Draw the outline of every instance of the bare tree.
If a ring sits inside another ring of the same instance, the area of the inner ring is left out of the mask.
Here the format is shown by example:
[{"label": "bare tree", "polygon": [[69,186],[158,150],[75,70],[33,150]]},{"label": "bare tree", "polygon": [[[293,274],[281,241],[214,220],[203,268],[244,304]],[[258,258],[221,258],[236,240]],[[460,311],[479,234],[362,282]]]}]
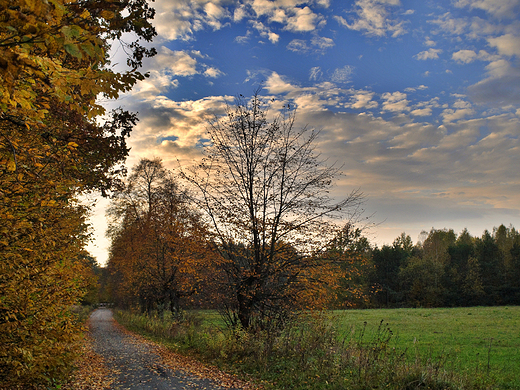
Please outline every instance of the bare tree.
[{"label": "bare tree", "polygon": [[213,228],[222,261],[221,268],[224,272],[222,301],[227,318],[232,325],[240,325],[247,329],[262,327],[282,321],[305,292],[306,294],[317,279],[313,271],[320,267],[318,257],[314,256],[336,233],[337,219],[348,214],[350,207],[358,208],[363,196],[355,190],[345,199],[336,202],[328,194],[335,177],[340,173],[337,167],[327,165],[316,150],[316,140],[319,132],[305,128],[299,130],[295,129],[295,112],[286,107],[282,113],[269,120],[269,105],[260,98],[257,91],[249,102],[241,95],[233,107],[228,107],[227,116],[215,119],[207,126],[211,144],[205,149],[205,157],[200,165],[182,173],[198,190],[197,204],[206,214]]}]

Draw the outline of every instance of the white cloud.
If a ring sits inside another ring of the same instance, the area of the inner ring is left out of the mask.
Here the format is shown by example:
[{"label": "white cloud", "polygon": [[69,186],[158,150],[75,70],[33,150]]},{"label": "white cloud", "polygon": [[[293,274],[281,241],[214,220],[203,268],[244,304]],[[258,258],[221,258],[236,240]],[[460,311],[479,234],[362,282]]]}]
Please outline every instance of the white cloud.
[{"label": "white cloud", "polygon": [[282,78],[277,72],[273,72],[268,78],[265,84],[265,87],[268,92],[272,94],[284,94],[296,91],[296,87],[285,81]]},{"label": "white cloud", "polygon": [[[268,23],[278,23],[282,25],[284,30],[295,32],[306,32],[315,30],[320,25],[325,23],[325,19],[322,15],[315,13],[307,4],[310,2],[295,0],[277,0],[273,1],[265,0],[253,0],[249,3],[257,18],[265,17]],[[329,7],[328,1],[319,1],[314,4],[320,7]]]},{"label": "white cloud", "polygon": [[515,71],[507,60],[502,59],[500,60],[494,61],[487,65],[486,68],[490,77],[495,78],[499,78],[507,76],[510,74],[514,73]]},{"label": "white cloud", "polygon": [[462,119],[475,113],[473,109],[469,107],[465,108],[460,108],[454,107],[457,109],[445,109],[442,113],[441,115],[443,118],[444,123],[450,123]]},{"label": "white cloud", "polygon": [[251,22],[254,28],[259,32],[262,37],[266,38],[272,43],[277,43],[279,40],[279,35],[273,32],[272,32],[270,28],[266,26],[261,22],[255,20]]},{"label": "white cloud", "polygon": [[415,109],[410,112],[411,115],[416,116],[428,116],[432,115],[432,110],[430,107],[426,107],[426,108]]},{"label": "white cloud", "polygon": [[424,90],[428,89],[428,87],[424,85],[420,85],[416,87],[409,87],[405,88],[405,92],[414,92],[418,90]]},{"label": "white cloud", "polygon": [[506,18],[514,18],[517,13],[515,12],[518,8],[520,3],[518,0],[459,0],[455,2],[455,6],[460,7],[460,8],[465,7],[476,8],[484,10],[489,13],[497,17]]},{"label": "white cloud", "polygon": [[470,103],[461,99],[458,99],[453,105],[454,108],[461,109],[467,109],[472,107]]},{"label": "white cloud", "polygon": [[310,41],[310,45],[308,41],[301,39],[294,39],[287,45],[287,49],[302,54],[306,54],[311,52],[316,53],[324,54],[327,49],[334,46],[335,44],[333,40],[329,38],[324,37],[314,36]]},{"label": "white cloud", "polygon": [[164,69],[176,76],[191,76],[197,74],[197,60],[193,57],[201,57],[200,52],[173,51],[163,46],[160,48],[159,52],[152,60],[154,63],[154,68]]},{"label": "white cloud", "polygon": [[301,53],[299,54],[307,53],[311,51],[311,47],[308,45],[306,40],[298,39],[294,39],[287,45],[287,49],[288,49],[294,52]]},{"label": "white cloud", "polygon": [[469,25],[468,21],[464,19],[460,18],[453,18],[449,12],[448,12],[433,20],[430,20],[429,23],[439,26],[439,30],[434,33],[442,33],[446,34],[446,33],[454,35],[460,35],[465,32]]},{"label": "white cloud", "polygon": [[317,81],[322,77],[323,73],[321,70],[322,69],[318,66],[310,69],[309,76],[309,80],[313,81]]},{"label": "white cloud", "polygon": [[245,5],[242,4],[234,10],[233,17],[233,21],[235,22],[239,22],[248,17],[248,13]]},{"label": "white cloud", "polygon": [[356,91],[351,98],[351,103],[350,107],[357,109],[370,109],[375,108],[379,105],[377,102],[372,100],[374,95],[374,92],[364,91]]},{"label": "white cloud", "polygon": [[187,40],[192,39],[193,33],[202,29],[206,26],[208,26],[215,30],[222,28],[225,20],[232,18],[232,15],[224,8],[225,0],[202,0],[198,1],[180,0],[175,1],[165,0],[157,0],[153,6],[156,10],[156,14],[153,23],[158,33],[159,37],[168,40],[174,40],[178,39]]},{"label": "white cloud", "polygon": [[221,20],[225,18],[230,17],[229,16],[225,8],[221,7],[217,2],[209,2],[204,5],[204,11],[206,15],[206,23],[210,26],[215,30],[221,29],[222,25]]},{"label": "white cloud", "polygon": [[496,47],[499,53],[506,56],[515,56],[520,57],[520,37],[512,34],[507,34],[494,38],[488,38],[488,42],[491,47]]},{"label": "white cloud", "polygon": [[332,47],[336,44],[334,42],[331,38],[315,36],[311,39],[311,43],[318,48],[324,51],[324,50]]},{"label": "white cloud", "polygon": [[218,69],[213,67],[209,67],[205,70],[204,75],[204,76],[212,78],[216,78],[224,75],[224,73]]},{"label": "white cloud", "polygon": [[289,31],[298,32],[303,32],[312,31],[316,29],[316,25],[320,18],[317,14],[315,14],[308,6],[303,8],[295,8],[293,11],[294,15],[287,18],[286,23],[285,29]]},{"label": "white cloud", "polygon": [[348,65],[344,66],[345,67],[335,69],[332,75],[331,80],[336,83],[344,83],[349,81],[354,69],[352,66]]},{"label": "white cloud", "polygon": [[429,50],[421,52],[414,56],[416,59],[420,60],[437,59],[439,58],[439,54],[442,53],[442,49],[436,49],[430,48]]},{"label": "white cloud", "polygon": [[500,59],[500,56],[496,55],[492,55],[485,51],[486,50],[481,50],[477,53],[472,50],[463,49],[453,53],[452,55],[452,59],[460,63],[466,63],[464,64],[470,63],[476,60],[487,61],[495,61]]},{"label": "white cloud", "polygon": [[240,44],[247,44],[249,41],[251,35],[251,31],[249,30],[247,30],[246,35],[242,36],[239,36],[235,37],[234,41]]},{"label": "white cloud", "polygon": [[400,5],[400,0],[357,0],[352,11],[356,16],[352,18],[354,22],[350,23],[341,16],[335,16],[335,18],[340,24],[349,29],[357,31],[361,31],[368,36],[376,36],[380,37],[385,36],[389,33],[393,37],[397,37],[406,33],[404,26],[404,22],[397,19],[391,19],[391,7],[395,7]]},{"label": "white cloud", "polygon": [[474,52],[476,51],[470,50],[460,50],[452,54],[452,59],[458,62],[465,63],[470,63],[474,61],[477,57],[477,53]]},{"label": "white cloud", "polygon": [[164,71],[152,70],[149,73],[149,77],[143,80],[137,82],[131,93],[132,96],[136,96],[143,100],[152,100],[157,96],[165,93],[169,90],[177,88],[179,85],[179,81]]},{"label": "white cloud", "polygon": [[382,98],[384,100],[382,108],[384,111],[401,112],[409,110],[408,106],[409,102],[407,99],[407,94],[398,91],[393,93],[386,92],[388,93],[383,93]]},{"label": "white cloud", "polygon": [[427,36],[425,42],[424,40],[424,45],[432,47],[432,46],[436,46],[437,43],[433,40],[428,37]]}]

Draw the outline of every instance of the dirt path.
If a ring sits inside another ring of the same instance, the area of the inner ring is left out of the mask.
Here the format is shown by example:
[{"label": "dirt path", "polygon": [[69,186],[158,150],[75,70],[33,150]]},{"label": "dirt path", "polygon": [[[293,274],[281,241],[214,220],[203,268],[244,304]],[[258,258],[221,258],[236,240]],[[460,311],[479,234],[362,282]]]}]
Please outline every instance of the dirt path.
[{"label": "dirt path", "polygon": [[225,389],[212,380],[198,377],[170,367],[160,355],[156,347],[152,344],[121,330],[116,324],[109,309],[98,309],[91,314],[90,321],[90,332],[93,339],[93,344],[95,352],[104,358],[107,368],[115,375],[110,389],[117,390],[194,390],[218,390]]}]

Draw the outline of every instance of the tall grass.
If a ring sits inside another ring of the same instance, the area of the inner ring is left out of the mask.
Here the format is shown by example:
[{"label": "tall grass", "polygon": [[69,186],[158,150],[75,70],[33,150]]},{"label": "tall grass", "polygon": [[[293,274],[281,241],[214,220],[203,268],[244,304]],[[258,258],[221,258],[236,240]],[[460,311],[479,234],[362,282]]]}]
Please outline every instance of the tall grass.
[{"label": "tall grass", "polygon": [[375,389],[393,389],[397,390],[428,389],[436,390],[453,389],[469,390],[498,388],[484,375],[463,375],[450,370],[443,357],[423,356],[417,351],[399,349],[391,346],[390,342],[394,336],[391,330],[381,322],[376,332],[365,333],[365,325],[358,329],[353,327],[346,335],[337,331],[335,318],[323,313],[303,315],[284,330],[276,334],[264,332],[249,333],[239,329],[228,329],[205,323],[200,315],[190,314],[182,319],[154,316],[148,317],[127,312],[118,311],[115,318],[127,328],[153,338],[174,349],[192,353],[201,359],[236,373],[248,374],[258,379],[269,389],[350,389],[354,390]]}]

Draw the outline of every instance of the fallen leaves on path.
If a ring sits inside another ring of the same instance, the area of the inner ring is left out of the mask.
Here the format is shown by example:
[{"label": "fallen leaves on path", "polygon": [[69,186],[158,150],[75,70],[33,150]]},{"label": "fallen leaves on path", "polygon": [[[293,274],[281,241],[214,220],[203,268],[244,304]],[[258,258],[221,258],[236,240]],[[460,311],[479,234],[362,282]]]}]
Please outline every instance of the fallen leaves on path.
[{"label": "fallen leaves on path", "polygon": [[76,367],[77,367],[68,383],[60,388],[64,390],[104,390],[109,389],[114,380],[109,369],[106,367],[104,359],[99,355],[94,352],[93,345],[93,341],[90,335],[87,333],[81,343],[79,355],[75,363]]},{"label": "fallen leaves on path", "polygon": [[242,380],[235,375],[223,372],[216,367],[205,364],[195,359],[172,351],[167,348],[145,338],[144,337],[129,331],[115,321],[114,325],[131,337],[132,342],[146,344],[156,353],[162,358],[162,363],[175,371],[182,371],[183,373],[215,381],[217,385],[227,388],[246,390],[260,390],[261,386],[255,384],[250,381],[246,381]]}]

